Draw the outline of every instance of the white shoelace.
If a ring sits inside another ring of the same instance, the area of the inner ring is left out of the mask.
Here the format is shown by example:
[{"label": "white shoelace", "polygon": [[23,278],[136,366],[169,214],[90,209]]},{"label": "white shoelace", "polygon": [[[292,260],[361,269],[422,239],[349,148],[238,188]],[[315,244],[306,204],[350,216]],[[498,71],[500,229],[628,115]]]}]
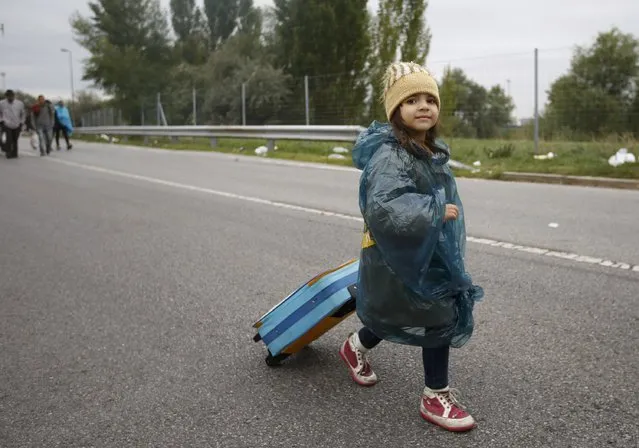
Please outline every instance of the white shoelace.
[{"label": "white shoelace", "polygon": [[445,403],[452,405],[454,405],[463,410],[466,410],[465,406],[460,403],[460,400],[462,396],[458,389],[451,388],[446,392],[436,392],[439,398]]}]

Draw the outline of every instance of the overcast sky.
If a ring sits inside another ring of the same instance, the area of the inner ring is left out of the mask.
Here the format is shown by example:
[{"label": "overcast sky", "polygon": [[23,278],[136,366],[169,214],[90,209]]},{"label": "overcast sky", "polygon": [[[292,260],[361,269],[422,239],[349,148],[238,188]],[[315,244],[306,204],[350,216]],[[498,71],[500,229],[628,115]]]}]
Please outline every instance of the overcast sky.
[{"label": "overcast sky", "polygon": [[[432,45],[427,64],[438,79],[447,63],[465,70],[470,77],[486,87],[499,83],[507,90],[510,79],[510,92],[516,103],[516,117],[527,117],[533,113],[534,95],[534,47],[539,48],[539,76],[540,106],[546,101],[545,93],[553,79],[568,71],[572,51],[575,45],[590,45],[598,32],[608,30],[613,26],[639,37],[639,0],[537,0],[533,2],[508,0],[430,0],[427,12],[427,21],[433,33]],[[0,71],[6,73],[6,88],[19,89],[35,94],[41,93],[53,98],[59,97],[70,98],[70,74],[68,54],[60,52],[61,47],[72,50],[75,85],[76,90],[92,87],[81,79],[83,59],[89,54],[73,41],[69,18],[75,10],[88,15],[87,0],[1,0],[0,21],[5,27],[4,37],[0,37]],[[255,5],[270,5],[272,0],[255,0]],[[369,9],[377,10],[377,0],[369,0]],[[168,11],[169,0],[160,0]],[[327,37],[326,44],[330,46],[332,37]]]}]

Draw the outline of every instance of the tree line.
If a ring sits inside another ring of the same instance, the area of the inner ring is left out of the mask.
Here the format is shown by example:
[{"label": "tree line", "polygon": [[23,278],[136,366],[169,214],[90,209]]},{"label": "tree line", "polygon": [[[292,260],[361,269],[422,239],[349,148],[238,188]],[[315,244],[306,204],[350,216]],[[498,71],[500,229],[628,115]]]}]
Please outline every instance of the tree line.
[{"label": "tree line", "polygon": [[639,39],[631,34],[623,33],[615,27],[609,31],[599,33],[590,47],[577,47],[573,55],[569,72],[554,81],[548,92],[549,100],[541,122],[545,137],[584,138],[592,136],[600,136],[629,134],[639,138]]},{"label": "tree line", "polygon": [[[76,14],[70,19],[75,38],[90,54],[84,68],[84,78],[112,97],[111,102],[131,124],[140,124],[140,109],[153,104],[158,93],[171,100],[164,110],[172,118],[171,124],[191,123],[193,88],[201,92],[198,122],[202,124],[239,124],[242,116],[242,85],[246,92],[245,112],[252,124],[301,124],[305,122],[306,83],[313,83],[308,90],[308,103],[313,124],[367,124],[374,119],[384,119],[379,81],[386,64],[396,60],[410,60],[427,64],[432,34],[426,20],[428,0],[380,0],[375,14],[369,13],[366,0],[275,0],[272,7],[256,8],[252,0],[204,0],[200,5],[194,0],[170,0],[170,11],[163,11],[158,0],[94,0],[89,3],[90,13],[87,17]],[[636,130],[639,97],[636,93],[639,46],[636,38],[614,29],[599,36],[592,48],[577,49],[571,71],[553,84],[542,121],[548,133],[583,132],[592,134]],[[449,67],[440,81],[444,130],[449,135],[486,138],[498,136],[512,124],[513,101],[499,85],[486,88],[473,81],[459,68]],[[590,113],[594,109],[608,118],[593,124]],[[606,65],[597,64],[605,57]]]}]

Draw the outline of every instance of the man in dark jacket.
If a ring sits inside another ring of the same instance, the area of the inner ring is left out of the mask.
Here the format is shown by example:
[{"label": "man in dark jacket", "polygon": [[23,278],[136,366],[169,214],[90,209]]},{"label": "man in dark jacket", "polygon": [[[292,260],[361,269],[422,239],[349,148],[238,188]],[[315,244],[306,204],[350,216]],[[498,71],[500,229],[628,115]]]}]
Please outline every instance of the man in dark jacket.
[{"label": "man in dark jacket", "polygon": [[50,153],[52,148],[53,130],[55,119],[55,113],[54,108],[50,101],[46,100],[43,95],[38,96],[38,101],[31,109],[31,120],[39,137],[40,145],[40,155],[43,156]]}]

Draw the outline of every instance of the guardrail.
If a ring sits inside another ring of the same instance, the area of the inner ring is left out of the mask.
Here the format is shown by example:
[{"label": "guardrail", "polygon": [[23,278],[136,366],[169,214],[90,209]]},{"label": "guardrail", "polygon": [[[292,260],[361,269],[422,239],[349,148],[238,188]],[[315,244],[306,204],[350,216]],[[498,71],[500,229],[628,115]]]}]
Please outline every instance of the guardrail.
[{"label": "guardrail", "polygon": [[150,137],[166,137],[176,139],[180,137],[194,137],[209,138],[212,147],[216,147],[218,138],[233,138],[262,139],[267,140],[267,147],[272,150],[275,144],[275,140],[306,140],[321,141],[354,142],[358,136],[365,128],[358,126],[309,126],[278,125],[274,126],[115,126],[93,127],[79,127],[73,130],[79,134],[97,135],[101,134],[123,136],[144,136],[146,141]]},{"label": "guardrail", "polygon": [[[294,140],[354,142],[362,131],[367,128],[359,126],[274,125],[270,126],[119,126],[79,127],[74,129],[74,133],[92,135],[115,135],[123,137],[132,136],[143,136],[146,144],[150,137],[168,137],[176,140],[180,137],[192,137],[209,138],[211,147],[217,147],[218,138],[230,138],[263,139],[267,141],[267,148],[272,151],[275,145],[275,140]],[[474,170],[474,168],[451,159],[449,165],[454,168],[468,170]]]}]

